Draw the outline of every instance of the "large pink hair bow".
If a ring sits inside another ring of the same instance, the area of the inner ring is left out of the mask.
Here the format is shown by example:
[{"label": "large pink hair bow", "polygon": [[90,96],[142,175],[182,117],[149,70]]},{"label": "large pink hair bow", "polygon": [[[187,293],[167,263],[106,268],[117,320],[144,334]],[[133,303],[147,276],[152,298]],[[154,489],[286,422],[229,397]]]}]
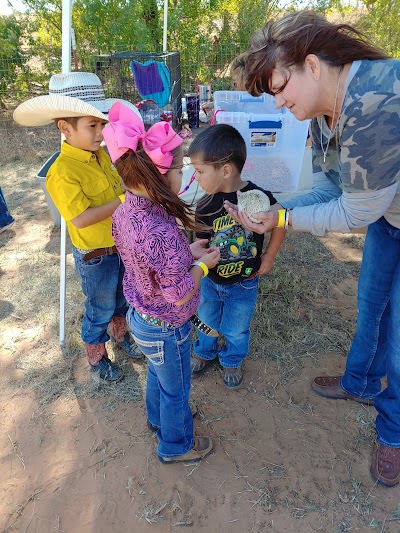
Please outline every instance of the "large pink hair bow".
[{"label": "large pink hair bow", "polygon": [[143,121],[134,111],[117,101],[112,106],[108,114],[109,123],[103,129],[103,134],[112,162],[114,162],[130,149],[136,151],[139,142],[141,142],[144,150],[156,166],[161,174],[165,174],[171,166],[173,159],[172,151],[183,143],[183,139],[175,132],[168,122],[161,122],[154,124],[146,133]]}]

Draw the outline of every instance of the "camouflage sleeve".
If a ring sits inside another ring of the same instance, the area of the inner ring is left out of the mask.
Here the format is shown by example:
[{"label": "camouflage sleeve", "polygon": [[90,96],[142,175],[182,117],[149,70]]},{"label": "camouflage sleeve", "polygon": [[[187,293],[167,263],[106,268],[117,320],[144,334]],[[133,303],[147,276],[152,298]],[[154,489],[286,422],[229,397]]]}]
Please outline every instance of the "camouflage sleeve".
[{"label": "camouflage sleeve", "polygon": [[378,220],[388,209],[392,203],[397,191],[397,182],[388,187],[377,191],[347,192],[343,192],[340,198],[331,201],[327,203],[311,205],[304,207],[294,208],[292,215],[292,225],[294,230],[299,231],[308,231],[315,235],[324,236],[327,232],[332,231],[346,233],[366,226]]},{"label": "camouflage sleeve", "polygon": [[[391,214],[390,222],[396,226],[399,219],[398,201],[396,195],[400,179],[400,96],[399,92],[400,64],[399,60],[384,60],[382,61],[362,61],[357,74],[349,83],[336,133],[332,137],[325,161],[322,148],[324,144],[318,119],[312,121],[313,149],[313,171],[320,176],[325,174],[326,180],[321,182],[322,193],[317,197],[318,189],[314,188],[308,197],[298,199],[293,212],[293,226],[296,230],[309,231],[317,235],[323,235],[329,231],[347,232],[367,225],[375,221],[383,215]],[[335,184],[342,192],[338,198],[329,200],[325,192]],[[318,204],[309,206],[312,196]]]},{"label": "camouflage sleeve", "polygon": [[297,207],[311,205],[317,203],[326,203],[335,198],[339,198],[342,193],[342,190],[322,172],[313,173],[313,186],[311,192],[295,197],[289,200],[282,201],[281,204],[284,208],[290,209]]},{"label": "camouflage sleeve", "polygon": [[376,191],[388,187],[400,179],[400,170],[399,166],[400,156],[400,95],[389,93],[368,92],[359,100],[355,101],[346,108],[346,116],[340,136],[340,176],[343,186],[343,190],[348,192],[357,191]]}]

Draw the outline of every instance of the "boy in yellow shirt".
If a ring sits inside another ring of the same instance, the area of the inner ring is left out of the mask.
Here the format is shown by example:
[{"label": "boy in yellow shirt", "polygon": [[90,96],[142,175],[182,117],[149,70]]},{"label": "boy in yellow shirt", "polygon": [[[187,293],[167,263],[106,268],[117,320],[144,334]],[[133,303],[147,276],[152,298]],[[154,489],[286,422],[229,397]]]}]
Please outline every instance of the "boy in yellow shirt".
[{"label": "boy in yellow shirt", "polygon": [[[74,72],[67,74],[56,74],[51,77],[49,85],[49,95],[34,98],[20,105],[14,112],[14,121],[25,126],[44,125],[54,121],[64,137],[60,154],[48,171],[46,182],[48,192],[66,222],[72,245],[72,250],[76,268],[86,300],[81,332],[91,370],[104,380],[112,382],[120,381],[123,377],[121,369],[108,358],[105,344],[110,338],[106,330],[110,329],[111,337],[130,357],[137,359],[143,358],[127,329],[125,316],[128,308],[122,289],[124,267],[115,247],[111,232],[111,215],[124,199],[119,176],[109,157],[101,146],[103,138],[102,131],[108,120],[106,114],[116,99],[106,99],[99,78],[92,73]],[[127,105],[139,113],[130,103],[122,101]]]}]

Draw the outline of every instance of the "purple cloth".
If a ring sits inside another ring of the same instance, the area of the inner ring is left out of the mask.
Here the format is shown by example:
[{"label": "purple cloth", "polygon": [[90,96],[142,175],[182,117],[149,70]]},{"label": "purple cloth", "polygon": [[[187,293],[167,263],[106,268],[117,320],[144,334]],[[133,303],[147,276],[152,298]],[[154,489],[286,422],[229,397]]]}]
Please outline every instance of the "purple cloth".
[{"label": "purple cloth", "polygon": [[132,71],[134,76],[134,80],[140,95],[142,98],[146,98],[150,94],[163,92],[164,88],[157,64],[155,61],[148,61],[143,64],[132,59],[131,64]]},{"label": "purple cloth", "polygon": [[184,305],[177,307],[174,303],[184,298],[193,290],[195,283],[189,272],[193,259],[188,240],[178,226],[175,218],[150,200],[126,192],[125,202],[119,206],[112,216],[112,234],[125,267],[125,272],[123,282],[124,294],[128,302],[137,310],[151,315],[177,326],[183,324],[197,311],[200,295],[199,291]]}]

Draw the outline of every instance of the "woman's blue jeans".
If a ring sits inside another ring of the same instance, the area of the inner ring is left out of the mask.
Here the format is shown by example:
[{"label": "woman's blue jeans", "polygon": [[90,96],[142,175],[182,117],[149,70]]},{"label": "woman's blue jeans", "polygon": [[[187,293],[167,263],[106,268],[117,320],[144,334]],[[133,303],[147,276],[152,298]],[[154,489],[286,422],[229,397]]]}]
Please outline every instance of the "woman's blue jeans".
[{"label": "woman's blue jeans", "polygon": [[73,245],[72,250],[77,272],[81,282],[82,290],[85,296],[85,313],[82,320],[81,335],[82,340],[88,344],[97,344],[107,342],[110,338],[107,332],[108,326],[114,316],[125,316],[128,309],[127,303],[123,292],[122,281],[124,273],[124,266],[119,254],[106,255],[83,262],[84,254],[80,253]]},{"label": "woman's blue jeans", "polygon": [[[364,248],[358,287],[358,315],[355,336],[348,356],[345,373],[341,381],[342,388],[349,393],[366,397],[375,397],[374,405],[378,413],[376,424],[378,440],[381,444],[391,447],[400,447],[400,229],[391,226],[383,217],[368,227]],[[381,378],[387,376],[387,387],[381,391]]]},{"label": "woman's blue jeans", "polygon": [[127,320],[133,337],[139,347],[148,360],[148,374],[146,392],[146,403],[148,420],[152,425],[159,426],[157,436],[159,440],[158,455],[167,458],[183,455],[192,449],[194,444],[194,434],[193,419],[189,404],[191,381],[190,358],[190,340],[191,326],[189,321],[178,327],[170,327],[164,322],[160,327],[148,323],[130,307],[127,316]]},{"label": "woman's blue jeans", "polygon": [[201,280],[201,299],[197,315],[209,326],[214,328],[225,337],[225,345],[220,349],[217,337],[210,337],[197,330],[198,337],[193,346],[195,355],[205,360],[212,360],[218,356],[222,367],[227,368],[237,368],[241,366],[243,360],[248,354],[250,338],[250,327],[255,308],[257,298],[259,277],[229,285],[217,284],[207,277]]},{"label": "woman's blue jeans", "polygon": [[8,209],[6,201],[1,188],[0,186],[0,228],[4,227],[10,224],[14,221],[14,219],[11,215]]}]

